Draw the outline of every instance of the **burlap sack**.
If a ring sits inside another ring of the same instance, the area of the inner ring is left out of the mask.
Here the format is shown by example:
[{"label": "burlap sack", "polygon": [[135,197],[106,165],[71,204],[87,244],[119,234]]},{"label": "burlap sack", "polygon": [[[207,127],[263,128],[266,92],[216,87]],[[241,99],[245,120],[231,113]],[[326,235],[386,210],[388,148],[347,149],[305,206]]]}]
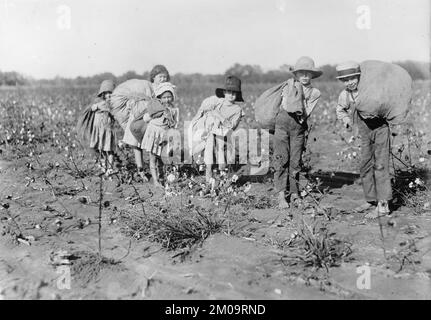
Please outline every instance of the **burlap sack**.
[{"label": "burlap sack", "polygon": [[275,118],[278,113],[279,112],[282,98],[281,94],[284,87],[287,83],[286,81],[263,92],[257,99],[254,104],[255,116],[256,121],[258,122],[261,128],[272,130],[275,128]]},{"label": "burlap sack", "polygon": [[114,90],[111,97],[112,111],[113,116],[119,123],[124,130],[126,126],[132,109],[135,113],[139,113],[146,108],[147,102],[154,94],[151,82],[146,80],[132,79],[124,82],[117,86]]},{"label": "burlap sack", "polygon": [[147,126],[148,123],[142,119],[138,119],[137,121],[136,119],[131,123],[130,128],[130,130],[133,135],[138,141],[142,141],[143,137],[144,137]]},{"label": "burlap sack", "polygon": [[162,115],[166,108],[161,104],[159,100],[152,98],[154,99],[145,100],[145,103],[141,103],[144,108],[133,108],[132,111],[134,119],[130,125],[130,130],[133,135],[138,141],[142,141],[143,137],[144,137],[148,122],[144,121],[143,118],[144,114],[147,113],[153,118],[155,118]]},{"label": "burlap sack", "polygon": [[356,109],[363,118],[384,117],[390,124],[400,124],[405,118],[408,111],[412,96],[412,79],[406,70],[399,66],[394,64],[380,61],[369,60],[361,63],[361,75],[358,87],[358,97],[356,101]]}]

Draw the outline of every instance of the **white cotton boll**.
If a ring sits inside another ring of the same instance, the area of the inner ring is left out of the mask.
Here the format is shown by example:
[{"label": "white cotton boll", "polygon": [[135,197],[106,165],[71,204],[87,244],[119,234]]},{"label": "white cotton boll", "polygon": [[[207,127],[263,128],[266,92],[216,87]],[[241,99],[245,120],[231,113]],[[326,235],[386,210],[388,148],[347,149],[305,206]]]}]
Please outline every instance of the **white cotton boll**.
[{"label": "white cotton boll", "polygon": [[424,183],[421,179],[417,178],[416,178],[414,182],[416,182],[414,183],[420,186],[424,184]]},{"label": "white cotton boll", "polygon": [[175,175],[171,173],[171,175],[170,173],[167,177],[167,181],[170,183],[173,183],[176,179]]}]

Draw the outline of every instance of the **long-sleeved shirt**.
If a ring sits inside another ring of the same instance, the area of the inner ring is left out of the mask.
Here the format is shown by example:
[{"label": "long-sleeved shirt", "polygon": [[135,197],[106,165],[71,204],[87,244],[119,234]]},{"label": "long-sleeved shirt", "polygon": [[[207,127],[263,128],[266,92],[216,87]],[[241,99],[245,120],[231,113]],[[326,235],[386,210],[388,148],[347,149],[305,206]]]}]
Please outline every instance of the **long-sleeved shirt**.
[{"label": "long-sleeved shirt", "polygon": [[344,89],[340,94],[338,100],[338,102],[336,107],[336,111],[337,119],[340,120],[344,120],[345,118],[350,119],[349,111],[353,111],[355,107],[355,102],[358,95],[358,90],[352,91],[351,91]]},{"label": "long-sleeved shirt", "polygon": [[[303,108],[303,113],[300,120],[303,122],[309,117],[316,106],[320,98],[321,94],[320,90],[311,86],[311,84],[307,86],[302,85],[298,81],[298,84],[302,87],[303,95],[303,101],[302,101],[304,109]],[[289,86],[285,86],[283,89],[282,96],[282,101],[281,105],[284,106],[287,102],[288,92],[287,94],[286,90],[289,90]]]}]

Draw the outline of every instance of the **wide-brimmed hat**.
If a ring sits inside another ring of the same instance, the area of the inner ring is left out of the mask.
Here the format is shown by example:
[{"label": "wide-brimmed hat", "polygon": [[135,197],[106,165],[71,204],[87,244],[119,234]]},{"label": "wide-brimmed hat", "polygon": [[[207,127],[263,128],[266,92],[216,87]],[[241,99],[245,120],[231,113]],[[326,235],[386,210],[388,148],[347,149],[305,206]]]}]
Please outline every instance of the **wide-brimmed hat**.
[{"label": "wide-brimmed hat", "polygon": [[361,74],[360,66],[359,63],[353,61],[349,61],[338,65],[336,68],[337,74],[337,79],[341,79],[352,76],[359,75]]},{"label": "wide-brimmed hat", "polygon": [[105,92],[110,92],[112,93],[115,87],[114,81],[112,80],[104,80],[101,84],[99,91],[97,96],[99,97]]},{"label": "wide-brimmed hat", "polygon": [[176,93],[176,86],[169,82],[162,82],[164,83],[160,83],[154,90],[155,95],[157,98],[163,94],[163,93],[168,91],[172,93],[174,101],[177,98]]},{"label": "wide-brimmed hat", "polygon": [[318,77],[322,75],[323,72],[315,67],[315,63],[314,60],[309,57],[305,56],[299,58],[296,63],[292,72],[295,73],[299,71],[307,71],[312,73],[312,77],[313,79]]},{"label": "wide-brimmed hat", "polygon": [[222,98],[224,97],[226,89],[227,90],[228,90],[236,92],[236,97],[235,101],[240,102],[244,102],[242,95],[241,86],[241,81],[238,77],[234,76],[227,76],[225,81],[225,85],[224,88],[217,88],[215,92],[217,97]]}]

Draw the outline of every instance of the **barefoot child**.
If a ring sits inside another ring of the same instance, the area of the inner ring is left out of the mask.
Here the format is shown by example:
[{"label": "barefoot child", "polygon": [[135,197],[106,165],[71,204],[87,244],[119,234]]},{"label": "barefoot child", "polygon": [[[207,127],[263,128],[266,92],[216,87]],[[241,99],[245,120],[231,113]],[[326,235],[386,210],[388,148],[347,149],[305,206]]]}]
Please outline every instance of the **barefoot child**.
[{"label": "barefoot child", "polygon": [[150,170],[153,180],[154,185],[158,187],[163,187],[160,181],[163,176],[162,168],[163,164],[161,157],[162,152],[167,144],[166,135],[168,129],[176,128],[178,123],[179,117],[178,108],[174,107],[173,103],[176,99],[175,86],[168,82],[164,82],[155,88],[155,92],[156,98],[162,103],[160,104],[152,103],[143,117],[148,123],[141,145],[143,150],[150,152]]},{"label": "barefoot child", "polygon": [[[238,103],[244,102],[241,89],[241,80],[233,75],[226,78],[224,88],[217,88],[215,92],[217,96],[212,96],[204,100],[196,115],[192,121],[192,130],[199,130],[195,125],[203,124],[205,133],[202,136],[204,148],[204,162],[206,165],[206,181],[210,182],[212,175],[212,166],[215,162],[214,152],[218,152],[216,146],[219,144],[224,145],[227,135],[236,129],[241,119],[244,115],[242,108]],[[226,163],[225,154],[217,159],[220,170],[224,169]]]},{"label": "barefoot child", "polygon": [[320,97],[320,91],[311,85],[311,80],[320,76],[323,72],[316,69],[314,62],[310,57],[301,57],[296,63],[293,73],[295,77],[283,88],[282,97],[281,109],[277,114],[275,123],[274,146],[274,165],[275,169],[274,178],[274,186],[278,196],[279,208],[289,208],[289,204],[286,200],[285,193],[289,186],[290,200],[291,204],[299,201],[299,176],[301,168],[300,164],[305,141],[305,134],[307,130],[307,119],[315,108]]},{"label": "barefoot child", "polygon": [[114,88],[114,83],[110,80],[106,80],[102,82],[98,95],[101,101],[95,103],[91,106],[91,110],[95,112],[92,132],[90,138],[90,148],[99,151],[104,162],[101,169],[108,175],[114,173],[114,154],[116,146],[116,136],[114,126],[115,121],[110,111],[111,110],[110,103],[110,97]]},{"label": "barefoot child", "polygon": [[360,174],[362,181],[362,186],[367,203],[356,209],[359,211],[364,211],[376,206],[375,210],[367,216],[371,218],[377,217],[378,215],[391,213],[388,206],[388,201],[392,199],[392,192],[389,169],[390,147],[390,140],[389,127],[386,119],[379,117],[368,119],[361,117],[360,113],[355,110],[355,101],[358,96],[358,86],[360,79],[361,72],[360,65],[355,62],[348,62],[338,65],[336,69],[338,75],[335,77],[344,84],[345,89],[340,93],[336,109],[337,119],[342,121],[345,128],[351,130],[352,122],[350,119],[349,112],[353,112],[353,121],[357,123],[359,135],[361,136],[361,161]]},{"label": "barefoot child", "polygon": [[[131,130],[131,125],[135,119],[135,114],[132,109],[132,111],[129,116],[129,120],[124,133],[123,142],[131,146],[133,149],[135,160],[139,176],[144,180],[142,181],[148,181],[143,168],[143,148],[137,138],[133,134]],[[152,86],[153,91],[160,84],[166,82],[170,80],[170,76],[168,71],[165,66],[161,65],[157,65],[153,67],[150,73],[150,79]]]}]

